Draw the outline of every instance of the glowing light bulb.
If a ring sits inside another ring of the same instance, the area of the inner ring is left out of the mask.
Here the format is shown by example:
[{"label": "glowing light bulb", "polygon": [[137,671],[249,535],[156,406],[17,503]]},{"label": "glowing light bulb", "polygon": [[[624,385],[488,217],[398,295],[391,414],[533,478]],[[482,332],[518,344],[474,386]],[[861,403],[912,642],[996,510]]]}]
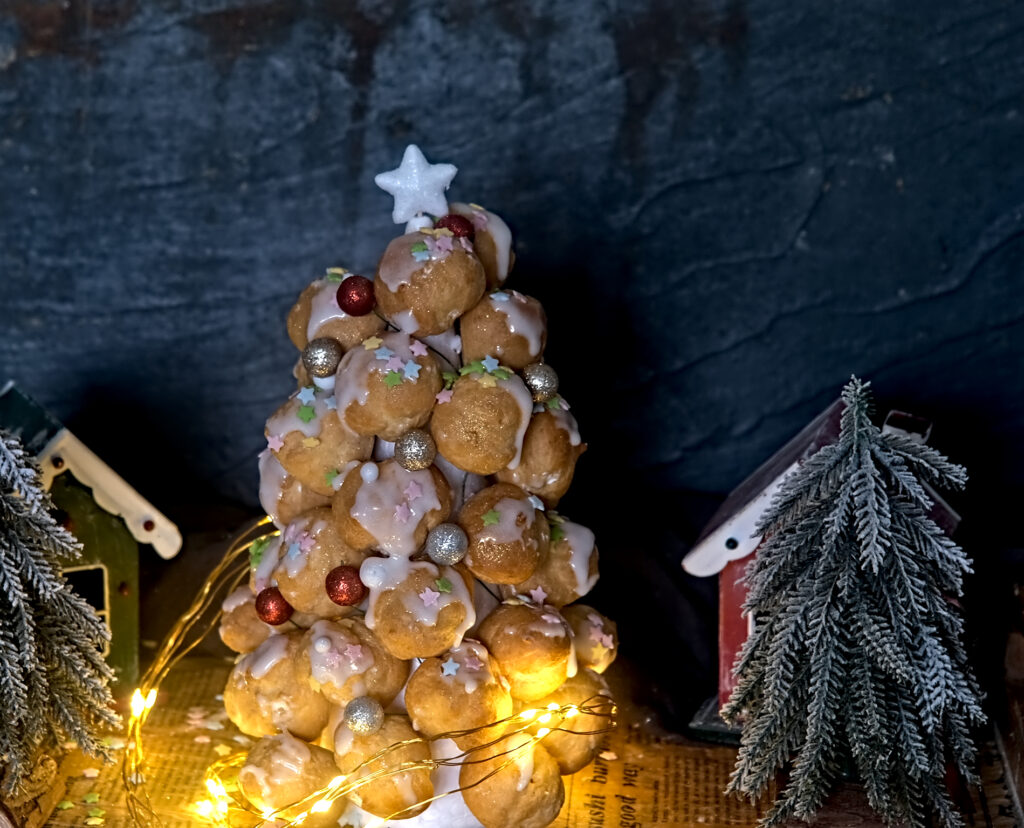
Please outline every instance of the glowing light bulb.
[{"label": "glowing light bulb", "polygon": [[564,713],[564,718],[569,719],[573,718],[580,714],[580,709],[574,706],[569,706]]},{"label": "glowing light bulb", "polygon": [[560,707],[557,703],[552,702],[547,705],[547,709],[553,711],[557,711],[561,708]]},{"label": "glowing light bulb", "polygon": [[222,798],[227,796],[227,792],[224,786],[218,779],[208,778],[205,781],[206,788],[215,798]]},{"label": "glowing light bulb", "polygon": [[315,803],[309,810],[313,813],[323,813],[328,811],[332,804],[330,800],[322,799]]},{"label": "glowing light bulb", "polygon": [[212,817],[214,810],[214,804],[208,800],[201,800],[194,803],[192,807],[193,811],[201,818],[205,819],[209,819]]},{"label": "glowing light bulb", "polygon": [[537,735],[539,739],[543,738],[551,732],[551,728],[543,727],[537,731]]},{"label": "glowing light bulb", "polygon": [[521,719],[524,721],[531,721],[541,712],[536,709],[529,709],[524,711],[519,714]]},{"label": "glowing light bulb", "polygon": [[546,724],[550,722],[553,717],[553,713],[549,712],[539,717],[537,721],[542,724]]},{"label": "glowing light bulb", "polygon": [[146,701],[140,689],[136,688],[133,693],[131,698],[130,705],[131,714],[133,718],[139,718],[146,709]]},{"label": "glowing light bulb", "polygon": [[155,704],[157,697],[157,692],[155,688],[149,691],[145,699],[145,709],[148,710],[152,708]]}]

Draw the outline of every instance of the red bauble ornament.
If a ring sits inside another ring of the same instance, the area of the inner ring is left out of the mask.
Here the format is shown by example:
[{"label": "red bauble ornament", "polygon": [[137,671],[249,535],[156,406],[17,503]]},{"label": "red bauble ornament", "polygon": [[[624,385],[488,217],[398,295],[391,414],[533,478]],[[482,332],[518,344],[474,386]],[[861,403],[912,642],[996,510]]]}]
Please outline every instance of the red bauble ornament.
[{"label": "red bauble ornament", "polygon": [[267,587],[256,596],[255,609],[258,616],[264,623],[275,626],[287,622],[292,616],[294,609],[283,596],[277,587]]},{"label": "red bauble ornament", "polygon": [[464,216],[457,214],[447,214],[436,221],[435,226],[439,228],[445,228],[451,231],[455,237],[467,237],[471,242],[474,238],[475,232],[472,222]]},{"label": "red bauble ornament", "polygon": [[337,292],[337,302],[340,308],[347,314],[351,316],[362,316],[371,312],[375,304],[373,282],[367,278],[359,275],[352,275],[344,279],[339,286]]},{"label": "red bauble ornament", "polygon": [[360,579],[358,569],[352,566],[340,565],[329,572],[326,577],[325,584],[327,594],[331,601],[341,606],[352,606],[361,602],[367,593],[367,589]]}]

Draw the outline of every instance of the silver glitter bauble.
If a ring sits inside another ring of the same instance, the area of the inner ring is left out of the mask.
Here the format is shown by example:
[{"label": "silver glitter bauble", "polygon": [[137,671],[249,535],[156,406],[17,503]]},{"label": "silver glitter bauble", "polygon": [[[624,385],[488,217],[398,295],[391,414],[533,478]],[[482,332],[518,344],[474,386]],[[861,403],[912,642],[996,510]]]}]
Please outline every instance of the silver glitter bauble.
[{"label": "silver glitter bauble", "polygon": [[431,560],[440,565],[455,565],[463,559],[468,547],[468,537],[461,527],[453,523],[441,523],[428,532],[425,544],[425,552]]},{"label": "silver glitter bauble", "polygon": [[344,723],[353,733],[362,734],[369,734],[377,732],[382,726],[384,719],[384,709],[378,701],[368,696],[362,696],[354,699],[347,704],[344,713]]},{"label": "silver glitter bauble", "polygon": [[323,378],[332,376],[336,371],[343,355],[343,350],[341,344],[333,338],[324,337],[311,340],[304,349],[302,353],[302,362],[307,371],[312,377]]},{"label": "silver glitter bauble", "polygon": [[394,458],[405,470],[414,471],[428,468],[433,462],[436,456],[436,445],[430,434],[422,429],[412,429],[400,437],[394,444]]},{"label": "silver glitter bauble", "polygon": [[543,403],[554,397],[558,393],[559,382],[557,374],[547,363],[534,363],[525,367],[523,371],[524,380],[532,395],[534,402]]}]

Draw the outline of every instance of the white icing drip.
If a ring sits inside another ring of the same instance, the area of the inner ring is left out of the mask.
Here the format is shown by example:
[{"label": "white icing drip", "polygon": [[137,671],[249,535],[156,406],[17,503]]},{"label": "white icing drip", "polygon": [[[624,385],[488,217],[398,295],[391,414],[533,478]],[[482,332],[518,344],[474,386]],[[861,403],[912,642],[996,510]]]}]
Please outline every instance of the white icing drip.
[{"label": "white icing drip", "polygon": [[415,334],[419,328],[419,324],[412,310],[408,309],[395,314],[388,319],[401,331],[408,334]]},{"label": "white icing drip", "polygon": [[325,391],[330,391],[334,389],[335,385],[335,376],[333,375],[326,377],[313,377],[311,378],[314,385],[318,388]]},{"label": "white icing drip", "polygon": [[570,653],[566,673],[567,678],[572,678],[578,673],[578,663],[574,637],[570,626],[569,630],[570,646]]},{"label": "white icing drip", "polygon": [[342,468],[338,470],[338,474],[334,479],[332,483],[332,489],[336,492],[341,488],[348,474],[354,469],[359,467],[362,462],[358,460],[353,460],[346,463]]},{"label": "white icing drip", "polygon": [[[311,667],[311,676],[314,683],[314,689],[318,689],[317,685],[331,684],[340,689],[353,677],[362,676],[374,665],[375,661],[372,651],[368,646],[362,645],[355,636],[346,635],[343,631],[329,621],[319,620],[310,628],[313,635],[312,644],[307,649]],[[365,683],[360,679],[350,687],[353,696],[360,696],[366,693]],[[356,647],[354,656],[349,654],[349,647]],[[323,646],[324,639],[328,644]]]},{"label": "white icing drip", "polygon": [[270,636],[258,647],[239,661],[238,668],[240,668],[239,675],[247,674],[258,680],[264,678],[274,666],[287,656],[289,639],[285,635],[275,634]]},{"label": "white icing drip", "polygon": [[558,638],[565,637],[568,633],[568,624],[564,621],[555,608],[548,605],[540,607],[542,611],[537,619],[529,624],[528,629],[539,633],[549,638]]},{"label": "white icing drip", "polygon": [[306,437],[315,437],[319,435],[322,429],[323,418],[335,415],[327,406],[326,401],[330,395],[325,391],[316,391],[312,406],[314,414],[307,423],[297,415],[304,404],[298,397],[299,391],[293,393],[286,404],[266,421],[266,430],[269,435],[283,437],[291,432],[300,432]]},{"label": "white icing drip", "polygon": [[258,465],[260,478],[259,495],[260,504],[266,513],[279,528],[284,528],[279,519],[279,506],[283,491],[283,486],[287,479],[287,472],[269,449],[265,449],[259,455]]},{"label": "white icing drip", "polygon": [[461,338],[452,327],[442,333],[430,336],[422,337],[423,342],[433,349],[448,362],[450,368],[455,369],[461,366],[462,343]]},{"label": "white icing drip", "polygon": [[307,339],[311,340],[316,338],[321,327],[331,320],[351,318],[340,307],[337,302],[337,294],[339,283],[321,279],[314,283],[319,286],[311,301],[310,314],[307,326]]},{"label": "white icing drip", "polygon": [[241,769],[238,775],[239,783],[248,787],[254,784],[259,790],[259,801],[256,803],[258,807],[264,807],[272,795],[273,787],[269,779],[269,773],[259,766],[246,764]]},{"label": "white icing drip", "polygon": [[413,232],[404,235],[390,242],[381,261],[377,275],[390,292],[395,293],[401,286],[412,282],[414,274],[429,263],[429,259],[425,261],[418,261],[412,254],[411,247],[420,242],[425,242],[431,236],[418,232]]},{"label": "white icing drip", "polygon": [[335,730],[333,742],[333,749],[338,757],[343,757],[351,750],[355,735],[343,722]]},{"label": "white icing drip", "polygon": [[[417,551],[416,530],[423,517],[432,510],[439,509],[441,504],[430,469],[409,472],[395,462],[390,461],[381,464],[365,463],[360,470],[363,481],[357,492],[350,514],[376,541],[381,550],[392,555],[410,555]],[[422,494],[410,500],[405,490],[413,483],[417,484]],[[399,516],[399,509],[409,510],[404,523]]]},{"label": "white icing drip", "polygon": [[[525,339],[531,356],[536,357],[540,354],[544,325],[538,306],[530,303],[524,295],[516,291],[507,291],[508,299],[505,301],[496,301],[492,295],[487,298],[492,308],[504,314],[507,318],[507,326],[510,333],[518,335]],[[500,345],[497,350],[500,357],[501,351]]]},{"label": "white icing drip", "polygon": [[564,519],[560,525],[565,534],[563,541],[570,549],[569,564],[575,578],[577,598],[584,596],[593,588],[598,579],[598,574],[590,574],[590,564],[595,546],[595,540],[594,533],[586,527]]},{"label": "white icing drip", "polygon": [[283,541],[283,536],[279,535],[271,540],[264,549],[258,565],[252,572],[252,582],[253,588],[257,594],[271,584],[273,572],[279,564]]},{"label": "white icing drip", "polygon": [[476,232],[487,232],[493,239],[496,251],[497,275],[499,282],[504,282],[508,275],[510,262],[511,243],[512,241],[511,232],[505,221],[498,215],[486,209],[476,209],[467,203],[450,203],[450,210],[470,217],[475,213],[482,213],[486,218],[486,229],[482,231],[478,228]]},{"label": "white icing drip", "polygon": [[568,411],[558,408],[554,410],[549,409],[549,413],[553,416],[557,426],[568,433],[570,440],[570,445],[575,447],[581,444],[581,437],[578,428],[578,424],[574,416]]},{"label": "white icing drip", "polygon": [[248,587],[243,586],[238,588],[228,595],[223,602],[221,608],[223,613],[227,614],[249,602],[253,601],[254,597],[251,591]]},{"label": "white icing drip", "polygon": [[532,741],[530,735],[526,733],[516,733],[509,736],[502,749],[509,751],[508,757],[512,762],[512,766],[518,770],[519,776],[516,787],[519,792],[523,791],[528,785],[533,775],[534,769],[534,754]]},{"label": "white icing drip", "polygon": [[507,467],[509,469],[516,469],[520,462],[524,437],[532,415],[533,407],[533,402],[531,394],[524,383],[518,376],[513,374],[507,379],[497,379],[497,385],[510,393],[515,400],[520,410],[520,419],[515,440],[516,451],[514,457]]},{"label": "white icing drip", "polygon": [[389,777],[394,784],[405,805],[412,806],[418,802],[418,798],[413,787],[413,776],[411,771],[403,771]]},{"label": "white icing drip", "polygon": [[[536,510],[529,501],[514,497],[506,497],[498,501],[491,509],[500,515],[498,523],[483,527],[478,536],[478,541],[491,541],[502,544],[525,542],[528,547],[536,548],[537,540],[530,531],[536,519]],[[519,518],[526,518],[520,525]]]}]

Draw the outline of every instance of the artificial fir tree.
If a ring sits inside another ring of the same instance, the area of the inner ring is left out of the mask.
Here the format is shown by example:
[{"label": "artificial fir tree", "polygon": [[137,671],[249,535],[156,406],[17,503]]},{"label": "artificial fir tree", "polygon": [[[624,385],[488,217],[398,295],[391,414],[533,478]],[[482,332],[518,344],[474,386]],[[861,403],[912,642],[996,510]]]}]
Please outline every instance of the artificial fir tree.
[{"label": "artificial fir tree", "polygon": [[108,687],[112,674],[100,651],[109,633],[92,607],[72,591],[61,574],[60,565],[79,557],[79,545],[72,535],[53,519],[49,495],[41,488],[39,470],[16,438],[0,430],[0,723],[0,771],[3,775],[2,795],[14,794],[33,767],[38,751],[70,738],[90,755],[105,754],[98,731],[119,724]]},{"label": "artificial fir tree", "polygon": [[901,435],[884,433],[872,423],[869,386],[853,377],[843,392],[844,409],[838,441],[818,451],[786,479],[757,529],[765,537],[747,573],[749,595],[745,608],[756,623],[737,663],[738,684],[722,716],[743,723],[742,744],[728,790],[757,798],[780,770],[788,769],[788,779],[762,825],[775,825],[793,817],[808,819],[821,805],[834,780],[847,769],[856,771],[872,807],[888,821],[922,825],[931,817],[947,827],[962,824],[946,788],[945,775],[950,764],[966,779],[972,779],[975,751],[970,730],[983,720],[978,691],[962,643],[962,620],[950,599],[960,595],[970,561],[929,516],[932,503],[922,483],[959,490],[966,483],[966,472],[934,450]]}]

